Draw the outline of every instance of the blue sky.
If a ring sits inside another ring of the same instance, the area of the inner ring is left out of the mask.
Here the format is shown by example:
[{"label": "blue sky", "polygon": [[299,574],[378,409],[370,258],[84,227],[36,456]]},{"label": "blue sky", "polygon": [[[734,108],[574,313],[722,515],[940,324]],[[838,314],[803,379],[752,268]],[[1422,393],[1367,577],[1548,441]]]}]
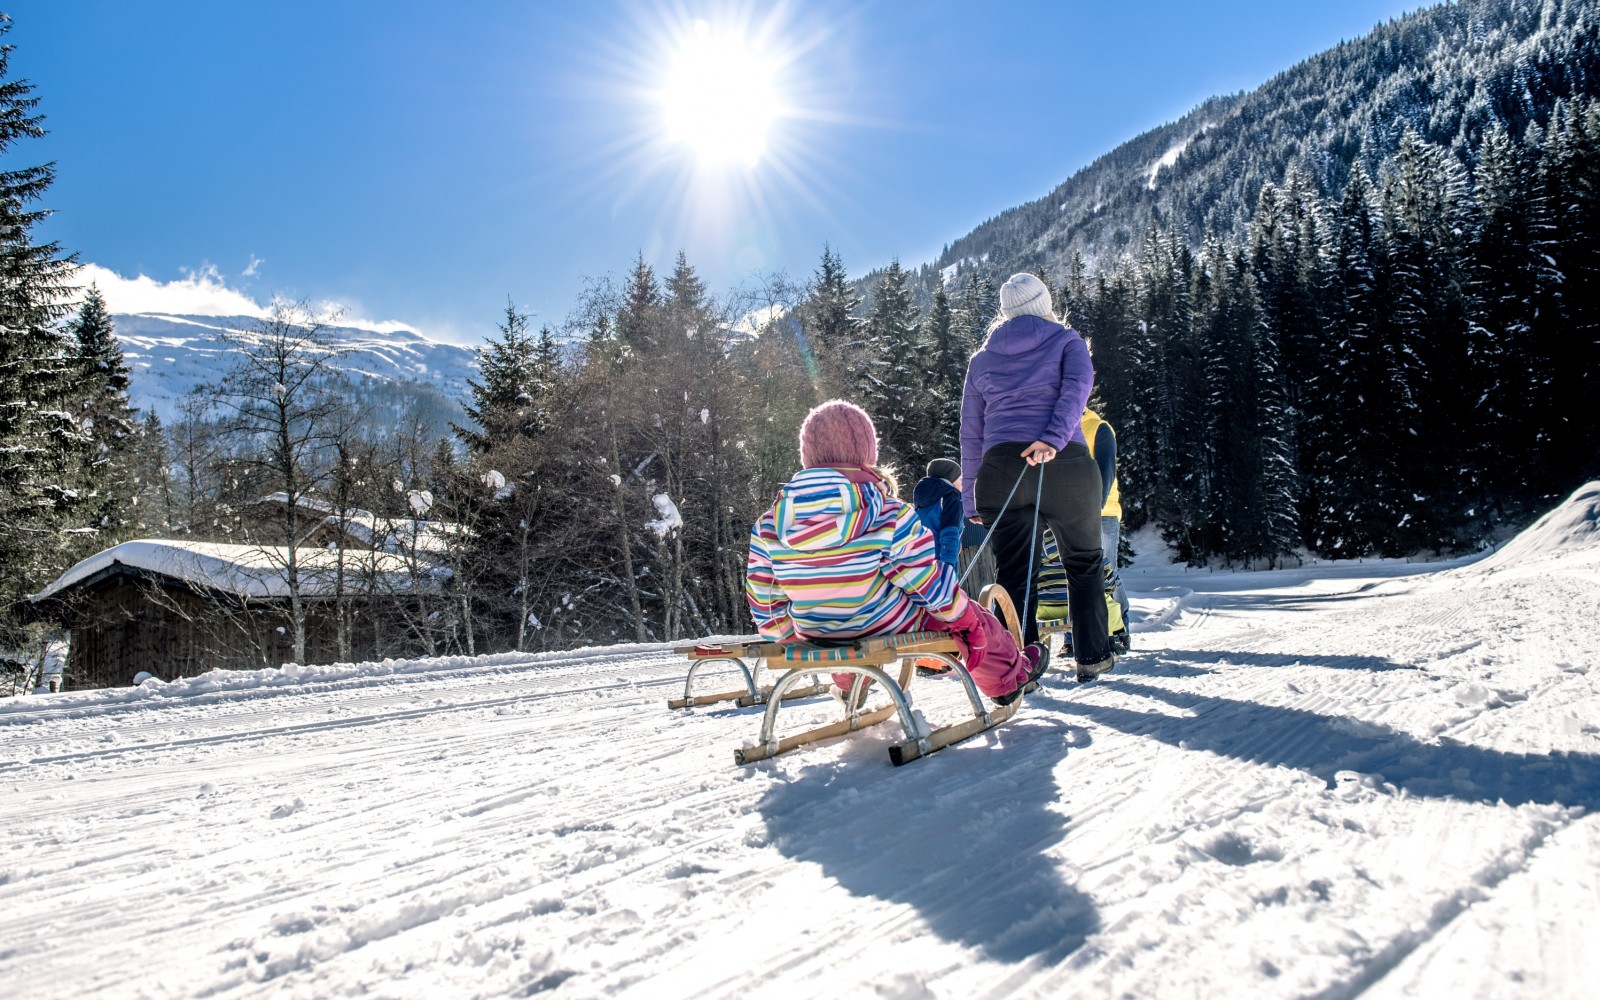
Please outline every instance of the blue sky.
[{"label": "blue sky", "polygon": [[[58,240],[115,287],[112,307],[220,309],[279,296],[343,304],[350,318],[401,321],[435,337],[473,343],[489,333],[508,296],[539,319],[558,323],[591,277],[622,273],[637,252],[664,270],[680,247],[717,292],[775,270],[804,279],[829,240],[856,274],[898,257],[919,264],[990,215],[1040,195],[1116,144],[1184,113],[1210,95],[1253,88],[1294,63],[1418,6],[1413,0],[1065,3],[991,2],[579,3],[278,0],[274,3],[11,0],[12,73],[33,81],[51,136],[19,147],[7,159],[58,162],[42,236]],[[750,122],[771,118],[760,158],[713,163],[717,137],[751,149]],[[683,125],[684,104],[719,112]],[[677,95],[709,85],[709,101]]]}]

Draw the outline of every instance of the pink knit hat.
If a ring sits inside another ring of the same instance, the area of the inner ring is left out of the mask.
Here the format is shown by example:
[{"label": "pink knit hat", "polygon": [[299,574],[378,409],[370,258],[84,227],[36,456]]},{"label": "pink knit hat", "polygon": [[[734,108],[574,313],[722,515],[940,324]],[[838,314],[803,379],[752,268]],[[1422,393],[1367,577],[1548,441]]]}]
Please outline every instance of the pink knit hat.
[{"label": "pink knit hat", "polygon": [[832,465],[874,466],[878,457],[878,445],[874,426],[868,414],[858,406],[843,400],[834,399],[820,404],[808,413],[800,430],[800,448],[802,463],[807,468]]}]

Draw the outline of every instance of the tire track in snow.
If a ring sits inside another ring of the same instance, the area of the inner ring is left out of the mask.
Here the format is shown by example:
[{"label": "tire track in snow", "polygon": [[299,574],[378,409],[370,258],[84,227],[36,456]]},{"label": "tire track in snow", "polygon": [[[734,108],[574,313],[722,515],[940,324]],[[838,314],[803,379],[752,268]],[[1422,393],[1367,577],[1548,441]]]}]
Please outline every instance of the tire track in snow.
[{"label": "tire track in snow", "polygon": [[661,686],[672,683],[671,679],[640,682],[629,681],[581,688],[520,694],[467,702],[439,703],[415,709],[399,709],[379,715],[360,715],[348,718],[253,729],[211,736],[114,746],[101,749],[25,760],[19,763],[43,765],[145,751],[154,752],[190,747],[268,739],[275,737],[320,733],[341,729],[385,724],[392,722],[434,717],[442,713],[479,710],[515,705],[573,694]]}]

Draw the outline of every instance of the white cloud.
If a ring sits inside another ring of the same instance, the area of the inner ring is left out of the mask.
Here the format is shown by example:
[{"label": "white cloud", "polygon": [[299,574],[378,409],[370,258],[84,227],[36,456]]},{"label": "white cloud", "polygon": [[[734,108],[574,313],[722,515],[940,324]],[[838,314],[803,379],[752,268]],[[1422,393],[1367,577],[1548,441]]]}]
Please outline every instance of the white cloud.
[{"label": "white cloud", "polygon": [[126,278],[106,268],[90,263],[83,266],[77,277],[77,284],[97,286],[110,312],[127,314],[142,313],[213,316],[266,316],[267,309],[242,292],[228,287],[216,267],[208,265],[197,270],[187,270],[183,277],[163,283],[142,274],[132,278]]},{"label": "white cloud", "polygon": [[248,265],[241,273],[241,277],[255,277],[259,272],[259,267],[266,262],[252,253]]},{"label": "white cloud", "polygon": [[[206,265],[196,270],[183,269],[183,277],[165,283],[143,275],[128,279],[101,265],[90,263],[82,266],[74,283],[85,288],[91,284],[97,286],[111,314],[153,313],[166,315],[267,317],[272,302],[263,304],[241,290],[229,287],[215,265]],[[365,318],[367,311],[358,304],[330,300],[306,303],[311,313],[337,325],[384,333],[412,331],[434,340],[461,342],[452,330],[424,331],[414,324],[396,320],[372,320]],[[246,275],[263,262],[253,255]]]}]

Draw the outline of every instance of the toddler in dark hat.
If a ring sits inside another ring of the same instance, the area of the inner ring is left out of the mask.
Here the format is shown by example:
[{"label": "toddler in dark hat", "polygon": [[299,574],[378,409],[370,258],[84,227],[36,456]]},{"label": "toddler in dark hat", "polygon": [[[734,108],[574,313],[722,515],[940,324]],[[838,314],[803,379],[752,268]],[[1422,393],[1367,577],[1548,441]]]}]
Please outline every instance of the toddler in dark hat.
[{"label": "toddler in dark hat", "polygon": [[953,459],[941,457],[928,462],[926,476],[916,484],[913,494],[913,503],[918,519],[935,535],[937,556],[940,562],[958,569],[963,529],[960,464]]}]

